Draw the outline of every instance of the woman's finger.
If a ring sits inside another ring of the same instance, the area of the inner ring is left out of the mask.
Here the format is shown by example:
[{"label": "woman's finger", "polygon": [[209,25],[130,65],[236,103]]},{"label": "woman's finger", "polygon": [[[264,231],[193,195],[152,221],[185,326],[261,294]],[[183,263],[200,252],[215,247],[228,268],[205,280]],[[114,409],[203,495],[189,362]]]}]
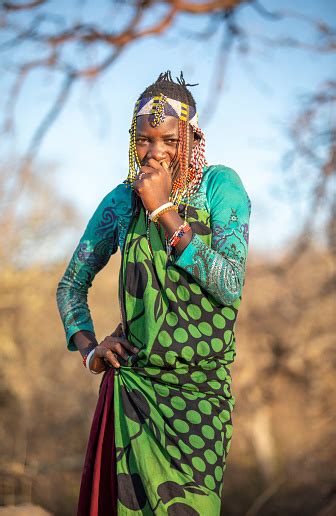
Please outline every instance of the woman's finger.
[{"label": "woman's finger", "polygon": [[[153,169],[156,171],[160,171],[163,165],[161,164],[165,162],[160,162],[153,158],[150,158],[147,163],[146,169],[147,168],[151,168],[153,171]],[[145,168],[144,166],[143,168]]]},{"label": "woman's finger", "polygon": [[125,349],[131,353],[138,353],[139,350],[128,341],[125,337],[121,336],[108,336],[102,341],[101,345],[108,348],[117,353],[120,354],[119,351],[121,348],[117,345],[121,345],[121,347]]},{"label": "woman's finger", "polygon": [[133,184],[134,190],[139,196],[139,187],[141,186],[141,182],[138,178],[138,180],[135,180]]},{"label": "woman's finger", "polygon": [[132,353],[138,353],[139,351],[139,349],[133,345],[124,337],[118,337],[117,342],[118,342],[128,351]]},{"label": "woman's finger", "polygon": [[125,349],[119,342],[116,342],[112,344],[112,349],[114,353],[116,353],[125,360],[127,361],[129,356]]},{"label": "woman's finger", "polygon": [[116,355],[109,349],[107,349],[105,353],[105,355],[104,360],[108,362],[114,367],[116,368],[120,368],[120,364],[117,359]]},{"label": "woman's finger", "polygon": [[152,166],[144,165],[140,168],[139,175],[143,174],[147,175],[152,173],[156,171],[158,169]]},{"label": "woman's finger", "polygon": [[169,170],[169,166],[164,160],[161,164],[165,171],[166,169],[167,173]]}]

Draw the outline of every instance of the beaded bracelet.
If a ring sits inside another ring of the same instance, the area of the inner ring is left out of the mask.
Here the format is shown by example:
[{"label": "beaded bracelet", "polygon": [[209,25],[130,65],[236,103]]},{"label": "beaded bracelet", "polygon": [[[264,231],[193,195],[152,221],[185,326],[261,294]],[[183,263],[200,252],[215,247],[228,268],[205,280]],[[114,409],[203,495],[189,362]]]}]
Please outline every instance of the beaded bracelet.
[{"label": "beaded bracelet", "polygon": [[191,230],[191,228],[189,224],[185,221],[174,233],[171,237],[169,241],[169,245],[171,248],[176,247],[176,246],[184,234]]},{"label": "beaded bracelet", "polygon": [[85,354],[82,358],[84,367],[86,368],[86,365],[88,354]]},{"label": "beaded bracelet", "polygon": [[90,361],[94,353],[95,349],[94,347],[88,354],[83,356],[83,363],[84,367],[85,367],[93,374],[99,374],[99,373],[90,369],[89,364],[90,366]]},{"label": "beaded bracelet", "polygon": [[165,213],[172,210],[177,212],[178,210],[178,206],[176,205],[171,205],[173,206],[168,206],[164,208],[157,214],[153,217],[152,217],[151,221],[153,222],[157,222],[160,217]]},{"label": "beaded bracelet", "polygon": [[167,202],[160,206],[149,214],[149,219],[152,220],[164,209],[167,207],[173,206],[173,203],[171,202]]}]

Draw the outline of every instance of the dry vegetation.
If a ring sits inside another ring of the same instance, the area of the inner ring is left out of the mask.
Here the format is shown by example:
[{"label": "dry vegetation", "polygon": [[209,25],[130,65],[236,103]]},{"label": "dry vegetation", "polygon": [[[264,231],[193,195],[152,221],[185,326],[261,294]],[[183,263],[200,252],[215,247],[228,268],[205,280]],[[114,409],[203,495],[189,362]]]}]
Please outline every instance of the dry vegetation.
[{"label": "dry vegetation", "polygon": [[[223,507],[225,516],[256,515],[332,515],[335,509],[335,444],[332,439],[335,396],[335,359],[332,334],[335,330],[335,300],[332,289],[334,278],[332,257],[328,252],[309,249],[290,267],[264,262],[251,256],[243,304],[238,324],[238,338],[236,363],[233,369],[234,391],[236,396],[235,429],[226,474]],[[86,373],[78,354],[65,351],[64,337],[55,302],[55,287],[65,265],[61,264],[48,269],[34,268],[27,270],[7,269],[2,272],[2,293],[0,311],[2,343],[0,410],[1,414],[0,444],[1,448],[0,504],[35,503],[57,515],[64,516],[74,514],[87,438],[100,380]],[[120,259],[117,255],[97,277],[90,295],[90,304],[98,335],[103,338],[118,322],[117,296],[117,272]]]}]

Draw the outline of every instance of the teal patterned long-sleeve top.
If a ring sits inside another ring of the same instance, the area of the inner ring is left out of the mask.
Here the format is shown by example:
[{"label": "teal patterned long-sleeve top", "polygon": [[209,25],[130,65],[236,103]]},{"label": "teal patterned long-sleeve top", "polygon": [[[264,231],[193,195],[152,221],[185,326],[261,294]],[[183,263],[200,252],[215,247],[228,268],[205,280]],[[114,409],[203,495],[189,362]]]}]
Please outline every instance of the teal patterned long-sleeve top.
[{"label": "teal patterned long-sleeve top", "polygon": [[[190,242],[179,257],[174,260],[175,265],[185,270],[218,302],[224,305],[230,305],[241,296],[244,279],[248,246],[250,207],[250,200],[238,175],[233,169],[220,165],[205,167],[199,191],[189,201],[191,206],[205,210],[209,213],[212,236],[211,247],[204,243],[199,234],[194,233]],[[96,274],[107,264],[112,254],[116,253],[118,247],[123,250],[125,238],[132,214],[132,189],[126,184],[122,183],[109,193],[101,202],[89,222],[71,259],[63,277],[59,283],[57,291],[57,301],[64,326],[69,350],[77,350],[71,338],[79,330],[88,330],[94,333],[94,328],[87,301],[88,291]]]}]

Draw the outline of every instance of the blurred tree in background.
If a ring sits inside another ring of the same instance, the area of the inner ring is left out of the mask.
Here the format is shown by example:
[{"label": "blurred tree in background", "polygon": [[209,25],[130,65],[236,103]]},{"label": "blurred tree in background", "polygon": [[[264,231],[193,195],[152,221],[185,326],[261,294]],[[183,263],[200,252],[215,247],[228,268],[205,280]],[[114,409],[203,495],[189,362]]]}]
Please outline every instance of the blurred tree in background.
[{"label": "blurred tree in background", "polygon": [[[212,0],[202,1],[180,0],[102,0],[99,5],[100,10],[110,8],[108,19],[98,20],[87,19],[79,14],[75,4],[72,10],[61,16],[55,8],[56,4],[47,0],[23,2],[2,1],[0,9],[0,21],[3,33],[0,54],[10,64],[9,69],[11,80],[6,82],[5,92],[7,99],[2,119],[3,133],[9,133],[15,129],[15,110],[26,80],[37,70],[48,70],[59,86],[55,98],[51,99],[48,111],[38,124],[25,153],[1,192],[0,202],[4,231],[9,231],[20,192],[33,173],[33,161],[48,130],[66,106],[72,90],[81,82],[91,82],[101,78],[105,74],[128,47],[146,38],[162,35],[177,23],[182,16],[188,16],[186,36],[206,41],[216,34],[221,34],[207,113],[210,117],[222,88],[227,59],[235,46],[241,55],[265,48],[298,48],[317,55],[336,52],[336,28],[322,19],[314,19],[302,13],[299,9],[290,11],[279,8],[274,12],[267,9],[258,0]],[[320,85],[320,89],[308,97],[289,130],[290,144],[293,148],[286,157],[291,183],[305,184],[310,202],[309,211],[316,210],[322,205],[328,215],[324,224],[328,225],[335,210],[331,198],[329,185],[335,174],[335,80],[330,72],[330,80]],[[284,37],[270,37],[253,31],[246,21],[240,22],[240,16],[246,8],[255,11],[271,24],[281,24],[289,20],[304,22],[314,37],[304,40],[298,39],[294,33]],[[208,22],[208,29],[201,32],[192,29],[194,17],[203,18]],[[303,227],[304,237],[313,227],[307,220]],[[330,209],[325,209],[326,202]]]},{"label": "blurred tree in background", "polygon": [[[2,357],[0,371],[0,453],[0,504],[38,503],[55,514],[64,516],[74,514],[84,453],[99,381],[86,375],[79,360],[64,352],[64,339],[54,300],[56,285],[64,269],[64,262],[41,260],[77,217],[71,205],[55,193],[52,176],[56,165],[39,163],[38,154],[43,138],[67,103],[72,89],[82,81],[93,81],[102,76],[128,47],[147,37],[163,34],[182,16],[207,18],[210,29],[194,36],[205,40],[216,31],[222,34],[216,67],[220,72],[212,82],[211,99],[221,92],[226,62],[234,45],[243,53],[253,51],[254,45],[288,49],[295,47],[316,55],[336,52],[336,29],[325,21],[306,17],[300,10],[284,11],[271,12],[257,1],[225,0],[192,1],[174,0],[105,1],[117,12],[123,11],[122,23],[112,29],[108,23],[78,19],[74,10],[73,17],[53,14],[53,1],[1,1],[0,20],[2,31],[0,52],[11,64],[12,82],[7,82],[7,101],[2,120],[3,130],[9,135],[17,123],[14,112],[25,81],[36,69],[48,69],[61,85],[45,117],[41,119],[24,155],[8,158],[0,169],[0,255],[1,275],[0,324],[2,340]],[[289,143],[283,169],[290,196],[301,191],[310,202],[301,232],[277,261],[250,255],[244,298],[238,326],[239,350],[233,376],[237,405],[235,411],[235,431],[225,479],[223,510],[225,516],[313,515],[328,516],[336,513],[335,445],[331,430],[335,422],[335,353],[332,345],[335,328],[335,212],[336,131],[335,122],[336,83],[331,70],[329,80],[299,102],[291,125],[287,128]],[[89,300],[98,336],[105,336],[118,322],[111,300],[116,297],[119,259],[116,255],[96,280]],[[253,9],[272,24],[289,20],[303,20],[314,34],[314,43],[298,39],[294,33],[282,38],[253,34],[249,27],[240,23],[240,13],[245,9]],[[209,111],[217,108],[210,102]]]}]

